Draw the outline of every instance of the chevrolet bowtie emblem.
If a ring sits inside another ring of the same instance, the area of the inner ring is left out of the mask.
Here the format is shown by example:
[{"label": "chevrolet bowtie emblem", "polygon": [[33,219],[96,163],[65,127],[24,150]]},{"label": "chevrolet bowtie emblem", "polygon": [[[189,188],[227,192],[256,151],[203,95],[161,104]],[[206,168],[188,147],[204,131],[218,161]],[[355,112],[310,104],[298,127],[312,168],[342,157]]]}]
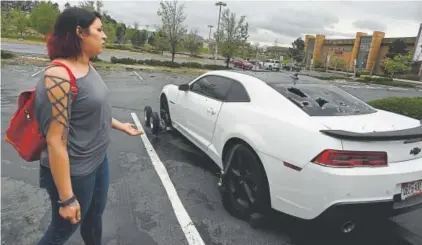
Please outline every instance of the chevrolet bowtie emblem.
[{"label": "chevrolet bowtie emblem", "polygon": [[411,155],[415,155],[415,156],[419,154],[421,152],[421,148],[417,147],[413,148],[410,152]]}]

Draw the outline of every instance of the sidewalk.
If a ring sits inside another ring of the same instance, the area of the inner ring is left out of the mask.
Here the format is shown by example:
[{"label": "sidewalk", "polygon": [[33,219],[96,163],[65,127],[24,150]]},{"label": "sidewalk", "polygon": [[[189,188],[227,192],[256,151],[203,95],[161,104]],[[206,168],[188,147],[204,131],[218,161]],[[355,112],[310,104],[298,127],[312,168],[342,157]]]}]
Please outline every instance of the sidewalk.
[{"label": "sidewalk", "polygon": [[[414,84],[418,85],[422,85],[422,81],[416,81],[412,80],[402,79],[393,78],[394,81],[398,81],[401,82]],[[344,72],[342,71],[338,71],[328,70],[327,72],[331,73],[335,73],[347,75],[353,76],[353,73]],[[373,75],[373,77],[379,77],[381,76]]]}]

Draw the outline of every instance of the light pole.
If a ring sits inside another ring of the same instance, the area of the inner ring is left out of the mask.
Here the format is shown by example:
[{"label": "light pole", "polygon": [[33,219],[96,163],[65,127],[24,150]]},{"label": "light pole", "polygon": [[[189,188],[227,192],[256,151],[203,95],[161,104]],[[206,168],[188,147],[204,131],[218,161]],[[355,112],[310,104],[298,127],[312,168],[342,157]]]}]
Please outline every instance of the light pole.
[{"label": "light pole", "polygon": [[209,35],[209,40],[211,40],[210,35],[211,37],[211,29],[215,26],[211,25],[208,25],[208,28],[210,28]]},{"label": "light pole", "polygon": [[209,34],[208,45],[208,54],[210,51],[210,46],[209,46],[211,43],[211,31],[214,26],[212,25],[208,25],[208,28],[210,28]]},{"label": "light pole", "polygon": [[219,15],[217,29],[217,37],[215,46],[214,57],[214,63],[216,63],[217,56],[218,52],[219,33],[219,28],[221,16],[221,10],[222,6],[226,6],[227,4],[221,1],[214,4],[217,6],[219,6]]}]

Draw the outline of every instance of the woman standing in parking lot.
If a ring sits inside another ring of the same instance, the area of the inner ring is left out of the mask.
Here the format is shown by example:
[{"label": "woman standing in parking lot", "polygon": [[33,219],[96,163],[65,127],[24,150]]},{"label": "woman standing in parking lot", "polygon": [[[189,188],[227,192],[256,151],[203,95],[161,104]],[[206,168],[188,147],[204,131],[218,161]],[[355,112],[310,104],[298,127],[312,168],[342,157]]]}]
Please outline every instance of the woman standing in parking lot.
[{"label": "woman standing in parking lot", "polygon": [[[90,63],[90,58],[96,56],[102,51],[106,36],[103,30],[100,14],[80,8],[68,8],[60,14],[54,26],[54,30],[47,43],[48,55],[53,62],[52,66],[48,67],[36,87],[36,106],[35,110],[40,129],[47,141],[47,148],[41,153],[40,166],[40,186],[46,189],[51,200],[52,212],[52,220],[46,232],[38,244],[42,245],[53,244],[64,244],[74,232],[80,224],[80,231],[85,244],[94,245],[101,244],[102,228],[102,215],[106,205],[109,181],[108,163],[106,151],[110,141],[110,132],[112,128],[133,136],[144,133],[135,129],[133,124],[120,122],[111,117],[112,110],[109,101],[109,89]],[[76,96],[72,93],[77,91]]]}]

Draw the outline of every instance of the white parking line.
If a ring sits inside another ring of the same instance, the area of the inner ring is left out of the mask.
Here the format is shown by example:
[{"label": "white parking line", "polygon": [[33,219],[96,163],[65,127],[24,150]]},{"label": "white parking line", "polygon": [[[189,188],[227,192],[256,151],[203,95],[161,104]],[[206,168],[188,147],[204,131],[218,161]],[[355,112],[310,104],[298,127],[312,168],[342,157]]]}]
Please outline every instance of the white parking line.
[{"label": "white parking line", "polygon": [[45,69],[46,68],[42,69],[31,75],[33,77],[40,73],[41,72],[45,70]]},{"label": "white parking line", "polygon": [[142,80],[144,79],[135,71],[132,72],[137,76],[138,76],[139,79]]},{"label": "white parking line", "polygon": [[[144,144],[148,154],[155,169],[166,191],[173,208],[176,217],[184,233],[189,245],[205,245],[205,244],[181,201],[172,182],[164,165],[161,161],[158,156],[145,133],[140,136]],[[132,112],[131,115],[135,124],[139,130],[145,131],[144,130],[140,121],[137,115]]]}]

